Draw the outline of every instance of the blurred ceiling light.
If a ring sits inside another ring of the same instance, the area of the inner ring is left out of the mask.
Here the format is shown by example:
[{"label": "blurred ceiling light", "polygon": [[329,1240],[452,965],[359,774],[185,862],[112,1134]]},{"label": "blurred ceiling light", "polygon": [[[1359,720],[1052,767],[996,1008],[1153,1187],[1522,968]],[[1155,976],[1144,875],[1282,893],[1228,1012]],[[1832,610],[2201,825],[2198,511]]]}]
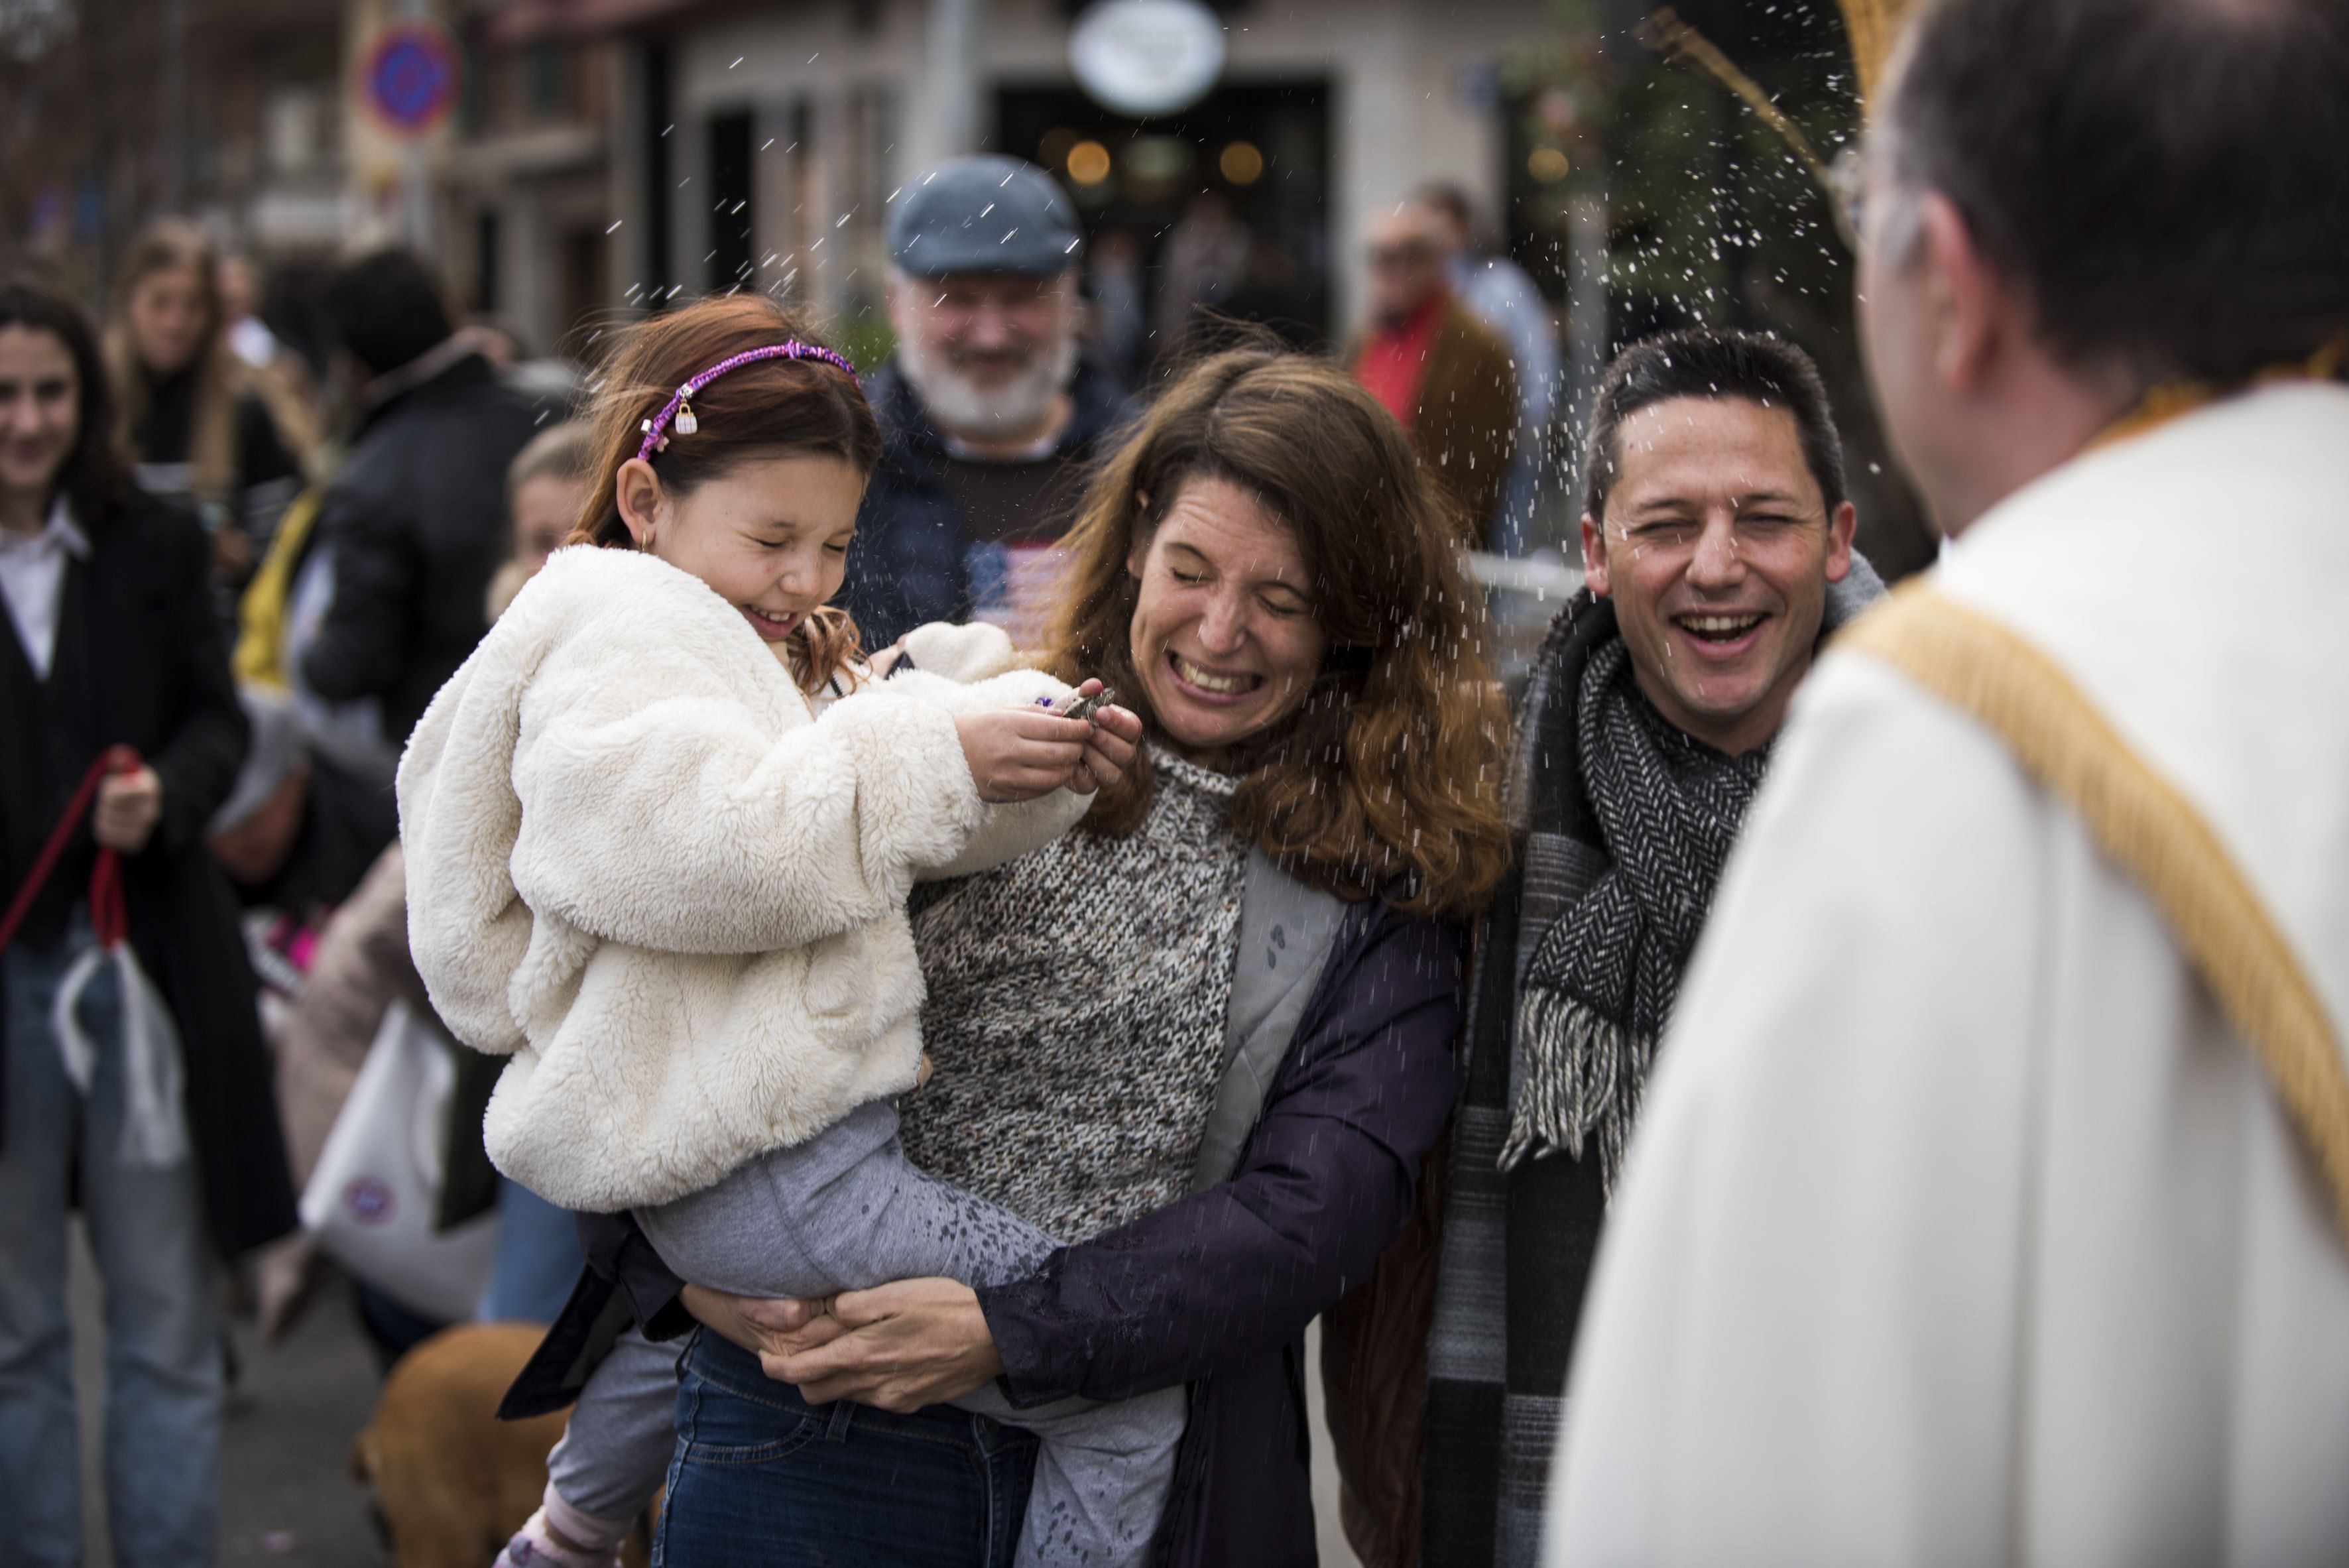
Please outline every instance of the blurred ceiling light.
[{"label": "blurred ceiling light", "polygon": [[1554,147],[1543,146],[1536,149],[1530,153],[1527,162],[1528,172],[1537,182],[1553,183],[1565,179],[1570,170],[1570,163],[1566,152]]},{"label": "blurred ceiling light", "polygon": [[1247,186],[1257,181],[1264,172],[1265,160],[1259,150],[1247,140],[1238,140],[1226,145],[1220,154],[1218,167],[1225,180],[1235,186]]},{"label": "blurred ceiling light", "polygon": [[1107,179],[1112,170],[1112,158],[1106,147],[1099,141],[1088,139],[1078,142],[1068,150],[1065,166],[1071,179],[1081,184],[1096,184]]}]

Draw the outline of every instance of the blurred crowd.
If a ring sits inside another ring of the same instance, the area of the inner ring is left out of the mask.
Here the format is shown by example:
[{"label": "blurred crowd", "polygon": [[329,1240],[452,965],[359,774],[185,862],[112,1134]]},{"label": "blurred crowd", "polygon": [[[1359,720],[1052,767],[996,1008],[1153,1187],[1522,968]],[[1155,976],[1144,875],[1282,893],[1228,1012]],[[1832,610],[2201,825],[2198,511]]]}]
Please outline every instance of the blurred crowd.
[{"label": "blurred crowd", "polygon": [[[20,896],[7,930],[9,1233],[0,1244],[22,1310],[7,1315],[9,1525],[34,1562],[68,1557],[79,1516],[63,1294],[67,1197],[84,1214],[108,1299],[108,1491],[118,1562],[211,1560],[224,1368],[214,1260],[235,1264],[236,1295],[273,1337],[305,1305],[320,1265],[295,1206],[394,1002],[429,1013],[408,955],[392,776],[409,728],[514,591],[571,530],[589,477],[566,366],[520,365],[510,339],[452,315],[439,280],[413,255],[386,251],[334,269],[313,302],[321,338],[296,350],[255,316],[254,271],[188,223],[166,219],[141,233],[123,262],[102,330],[36,272],[11,271],[0,284],[0,491],[8,498],[9,674],[5,884]],[[500,1209],[497,1248],[477,1303],[488,1316],[550,1319],[579,1266],[568,1217],[499,1187],[480,1148],[481,1058],[451,1053],[441,1228]],[[390,1291],[357,1279],[362,1322],[386,1366],[448,1317],[420,1310],[392,1272]],[[48,1041],[50,1014],[78,1019],[99,1044],[88,1082],[66,1083]],[[115,856],[129,938],[110,929],[98,862]],[[92,950],[131,956],[78,976],[72,961]],[[201,1181],[171,1174],[173,1149],[191,1151]],[[113,1159],[117,1137],[144,1141],[149,1160]]]},{"label": "blurred crowd", "polygon": [[[43,701],[86,691],[108,634],[98,607],[148,596],[140,770],[95,783],[98,825],[145,801],[155,822],[116,846],[150,876],[167,858],[181,888],[168,926],[133,932],[143,971],[193,1037],[187,1121],[210,1212],[94,1177],[87,1154],[57,1145],[58,1201],[30,1236],[6,1244],[53,1335],[61,1333],[64,1188],[75,1188],[95,1239],[144,1235],[151,1244],[97,1249],[107,1289],[175,1306],[109,1324],[115,1349],[163,1381],[110,1383],[109,1431],[127,1434],[176,1406],[163,1503],[111,1487],[117,1551],[210,1532],[222,1365],[209,1281],[217,1256],[266,1341],[282,1336],[317,1296],[323,1225],[353,1200],[317,1173],[372,1051],[394,1037],[446,1057],[450,1083],[421,1099],[440,1122],[422,1197],[433,1244],[468,1237],[454,1275],[475,1290],[465,1309],[411,1253],[326,1245],[352,1277],[361,1326],[386,1369],[453,1317],[550,1322],[581,1267],[572,1219],[489,1167],[479,1124],[502,1062],[457,1048],[439,1030],[409,954],[393,776],[409,731],[507,603],[571,532],[594,486],[580,366],[532,356],[493,320],[466,320],[425,258],[394,249],[265,278],[189,221],[159,220],[129,248],[98,324],[36,272],[11,271],[0,304],[10,495],[57,497],[20,535],[108,580],[134,512],[150,535],[119,591],[58,580],[57,672],[36,671]],[[901,230],[886,301],[895,352],[865,381],[887,448],[865,498],[843,600],[875,648],[928,620],[995,620],[1024,644],[1040,633],[1083,480],[1157,378],[1233,345],[1319,348],[1290,264],[1211,193],[1194,201],[1145,279],[1137,235],[1112,230],[1086,249],[1051,179],[1018,160],[978,158],[948,166],[920,222]],[[1477,249],[1466,197],[1444,186],[1414,193],[1365,235],[1372,289],[1338,357],[1403,426],[1440,484],[1465,545],[1516,553],[1528,549],[1558,360],[1550,311],[1522,271]],[[34,829],[71,814],[80,740],[52,742],[11,803],[5,885],[39,888],[31,919],[9,952],[13,1074],[77,954],[107,936],[88,928],[88,843],[44,870]],[[67,1464],[71,1393],[60,1363],[45,1367],[28,1432]],[[1029,238],[982,258],[948,254],[973,215],[996,206]],[[11,1091],[14,1111],[74,1123],[51,1086]],[[46,1528],[67,1537],[75,1489],[59,1470]],[[84,717],[90,736],[140,738],[100,704]],[[177,765],[192,734],[210,738],[204,770]],[[202,572],[162,573],[185,539]]]},{"label": "blurred crowd", "polygon": [[[116,1550],[126,1561],[192,1559],[212,1524],[222,1364],[211,1283],[215,1259],[234,1265],[235,1296],[274,1340],[311,1305],[321,1274],[319,1223],[351,1194],[304,1197],[378,1041],[438,1037],[453,1079],[438,1098],[429,1236],[494,1233],[471,1266],[481,1319],[554,1320],[582,1262],[571,1219],[490,1168],[480,1120],[501,1065],[439,1037],[409,952],[393,776],[409,731],[507,603],[571,532],[594,485],[579,366],[530,356],[494,322],[465,320],[424,258],[394,249],[267,279],[186,220],[161,219],[137,236],[98,322],[37,272],[10,271],[0,293],[0,377],[10,497],[55,496],[47,515],[16,520],[8,549],[88,561],[89,572],[57,581],[56,650],[13,727],[93,688],[112,612],[140,614],[138,727],[97,703],[73,727],[144,744],[137,772],[97,780],[97,838],[45,867],[37,830],[71,816],[82,740],[19,736],[26,759],[0,882],[38,892],[9,958],[11,1114],[75,1125],[59,1085],[16,1085],[74,956],[108,935],[87,929],[89,856],[124,810],[146,812],[112,843],[150,878],[168,862],[178,896],[129,945],[191,1037],[187,1120],[209,1212],[157,1186],[99,1181],[88,1150],[57,1142],[47,1212],[0,1244],[46,1327],[5,1354],[40,1361],[24,1435],[53,1468],[35,1539],[73,1536],[72,1395],[61,1359],[66,1191],[87,1215],[109,1295],[160,1304],[148,1318],[110,1317],[112,1353],[152,1372],[109,1383],[109,1466],[152,1463],[180,1478],[163,1489],[110,1486]],[[1085,253],[1051,179],[1017,160],[971,159],[947,169],[926,234],[901,232],[886,301],[895,350],[866,380],[888,449],[866,496],[843,600],[874,648],[930,620],[996,620],[1026,643],[1040,630],[1082,480],[1153,378],[1233,344],[1313,345],[1291,266],[1210,193],[1194,201],[1145,281],[1137,235],[1109,232]],[[1340,359],[1406,428],[1442,483],[1466,544],[1525,550],[1557,366],[1553,322],[1524,273],[1474,246],[1467,200],[1449,186],[1416,193],[1367,235],[1373,290]],[[398,1253],[376,1264],[343,1247],[364,1330],[385,1368],[450,1321],[454,1299]],[[1029,240],[978,259],[945,255],[972,216],[994,204]],[[183,765],[195,736],[209,741],[202,769]]]},{"label": "blurred crowd", "polygon": [[[1092,615],[1217,718],[1233,875],[1343,791],[1353,936],[1423,895],[1423,863],[1454,858],[1455,903],[1416,913],[1434,956],[1296,983],[1233,1161],[1109,1239],[1081,1235],[1039,1267],[1071,1363],[1117,1346],[1189,1357],[1102,1400],[1186,1385],[1199,1437],[1169,1517],[1205,1522],[1168,1562],[1278,1532],[1309,1551],[1303,1326],[1318,1318],[1349,1534],[1375,1568],[1408,1563],[1729,1562],[1757,1540],[1806,1558],[2322,1561],[2346,1535],[2337,508],[2345,395],[2337,144],[2347,43],[2318,6],[2271,6],[2282,22],[2169,0],[2143,68],[2186,81],[2213,50],[2244,65],[2185,144],[2101,55],[2026,0],[1946,0],[1875,137],[1852,224],[1873,373],[1905,461],[1952,546],[1927,589],[1878,603],[1816,366],[1771,335],[1699,326],[1622,346],[1583,409],[1577,484],[1549,457],[1568,410],[1552,307],[1455,186],[1407,192],[1359,234],[1368,284],[1338,342],[1290,260],[1218,194],[1163,236],[1086,233],[1044,170],[993,154],[941,165],[889,215],[889,349],[879,364],[792,338],[620,387],[466,318],[427,259],[397,248],[316,274],[298,306],[261,311],[280,282],[177,219],[131,244],[97,319],[37,271],[0,265],[0,1563],[79,1559],[80,1479],[65,1281],[81,1214],[105,1290],[108,1528],[125,1564],[206,1563],[215,1557],[228,1310],[278,1336],[347,1273],[366,1338],[398,1398],[461,1385],[471,1453],[508,1382],[574,1394],[626,1330],[687,1313],[733,1343],[787,1356],[885,1331],[798,1304],[652,1294],[625,1213],[584,1224],[492,1168],[482,1117],[507,1059],[462,1049],[436,1017],[411,944],[395,776],[411,732],[550,556],[567,543],[626,543],[611,451],[696,436],[694,397],[747,361],[829,364],[872,451],[833,600],[886,662],[918,625],[988,621],[1022,649]],[[1506,694],[1488,668],[1466,554],[1578,556],[1582,582]],[[1174,922],[1229,980],[1258,895],[1218,884]],[[2196,531],[2224,511],[2259,595],[2198,595]],[[1144,563],[1215,607],[1152,632]],[[2062,183],[2103,159],[2195,203]],[[1259,1292],[1245,1333],[1174,1288]],[[1129,903],[1206,863],[1195,845],[1136,873]],[[418,1355],[467,1322],[559,1326]],[[554,1428],[514,1426],[534,1507]],[[2280,151],[2267,185],[2234,180],[2250,145]],[[1227,633],[1237,674],[1176,646]],[[1216,1224],[1167,1216],[1206,1191],[1229,1199]],[[2140,26],[2124,0],[2094,0],[2108,30]]]}]

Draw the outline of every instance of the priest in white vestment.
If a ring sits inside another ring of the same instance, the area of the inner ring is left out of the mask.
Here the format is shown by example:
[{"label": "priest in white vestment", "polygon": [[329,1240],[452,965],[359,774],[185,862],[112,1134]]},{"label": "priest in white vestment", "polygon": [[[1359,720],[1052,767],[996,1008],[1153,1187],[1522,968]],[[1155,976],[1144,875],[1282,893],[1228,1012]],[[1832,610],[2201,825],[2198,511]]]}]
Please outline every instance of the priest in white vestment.
[{"label": "priest in white vestment", "polygon": [[1550,1564],[2349,1563],[2349,17],[2323,0],[1942,0],[1911,33],[1872,138],[1860,288],[1871,371],[1899,450],[1951,544],[1940,566],[1842,635],[1801,692],[1688,977],[1614,1204],[1576,1356],[1544,1550]]}]

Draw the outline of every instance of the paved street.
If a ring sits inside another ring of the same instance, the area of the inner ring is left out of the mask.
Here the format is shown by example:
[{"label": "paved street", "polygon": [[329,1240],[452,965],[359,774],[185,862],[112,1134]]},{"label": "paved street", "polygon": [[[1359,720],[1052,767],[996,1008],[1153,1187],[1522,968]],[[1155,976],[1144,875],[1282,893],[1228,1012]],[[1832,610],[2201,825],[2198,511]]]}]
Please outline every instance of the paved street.
[{"label": "paved street", "polygon": [[[264,1563],[278,1568],[382,1568],[390,1562],[377,1535],[364,1487],[349,1473],[350,1443],[368,1418],[378,1387],[373,1363],[344,1281],[334,1275],[285,1343],[262,1348],[248,1322],[233,1327],[242,1372],[230,1408],[222,1463],[222,1568]],[[87,1568],[114,1568],[103,1525],[102,1472],[98,1451],[98,1400],[102,1377],[98,1330],[100,1304],[95,1272],[77,1226],[71,1292],[77,1346],[77,1382],[83,1393],[83,1468]],[[1316,1426],[1314,1493],[1323,1568],[1357,1568],[1338,1524],[1336,1473],[1322,1431],[1318,1323],[1308,1336],[1309,1398]]]},{"label": "paved street", "polygon": [[[345,1284],[336,1276],[283,1344],[261,1348],[249,1324],[236,1324],[233,1336],[243,1371],[230,1406],[222,1460],[222,1565],[266,1564],[291,1568],[377,1568],[388,1563],[373,1525],[365,1489],[349,1473],[350,1444],[371,1411],[378,1380]],[[94,1272],[78,1231],[72,1288],[78,1385],[83,1393],[83,1468],[88,1568],[113,1568],[103,1526],[102,1475],[98,1449],[97,1398],[102,1377],[98,1334],[99,1295]]]}]

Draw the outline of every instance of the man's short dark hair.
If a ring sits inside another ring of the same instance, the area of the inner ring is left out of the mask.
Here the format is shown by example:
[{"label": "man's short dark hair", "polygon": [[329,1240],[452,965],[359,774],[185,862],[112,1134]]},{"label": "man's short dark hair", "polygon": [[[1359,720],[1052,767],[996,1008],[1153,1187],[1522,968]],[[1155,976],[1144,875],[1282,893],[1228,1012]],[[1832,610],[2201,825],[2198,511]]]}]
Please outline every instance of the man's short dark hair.
[{"label": "man's short dark hair", "polygon": [[1584,453],[1584,510],[1593,520],[1601,520],[1619,471],[1619,428],[1623,420],[1642,408],[1680,397],[1740,397],[1768,407],[1785,407],[1795,418],[1803,455],[1830,514],[1848,498],[1843,451],[1823,383],[1814,362],[1801,348],[1771,334],[1699,327],[1657,335],[1627,346],[1609,365],[1598,392]]},{"label": "man's short dark hair", "polygon": [[378,251],[344,265],[329,284],[325,303],[327,320],[337,341],[373,375],[382,375],[409,363],[443,343],[454,330],[437,279],[416,256],[403,250]]},{"label": "man's short dark hair", "polygon": [[1883,121],[1896,184],[1940,191],[1960,209],[1983,254],[2029,300],[2042,343],[2075,369],[2117,368],[2146,384],[2175,377],[2232,385],[2270,366],[2304,360],[2349,327],[2349,5],[2324,0],[1942,0],[1922,15],[1906,46]]}]

